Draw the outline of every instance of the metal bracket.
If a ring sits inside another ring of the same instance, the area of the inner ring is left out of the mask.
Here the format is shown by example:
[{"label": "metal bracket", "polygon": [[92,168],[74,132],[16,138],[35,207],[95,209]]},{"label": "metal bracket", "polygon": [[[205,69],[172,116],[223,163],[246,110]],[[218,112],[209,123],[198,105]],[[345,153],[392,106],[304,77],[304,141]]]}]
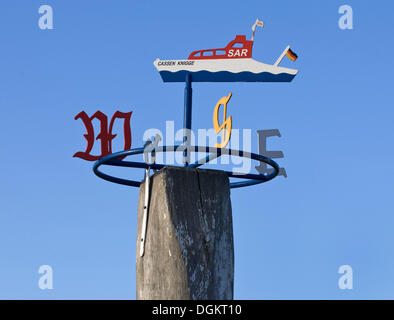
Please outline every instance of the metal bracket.
[{"label": "metal bracket", "polygon": [[[159,147],[159,143],[162,139],[162,137],[158,134],[156,134],[154,140],[152,141],[149,139],[148,138],[144,145],[144,159],[145,163],[149,165],[150,163],[155,164],[156,162],[156,148]],[[149,161],[149,153],[151,157],[151,161]],[[153,169],[154,172],[156,172],[156,169]]]}]

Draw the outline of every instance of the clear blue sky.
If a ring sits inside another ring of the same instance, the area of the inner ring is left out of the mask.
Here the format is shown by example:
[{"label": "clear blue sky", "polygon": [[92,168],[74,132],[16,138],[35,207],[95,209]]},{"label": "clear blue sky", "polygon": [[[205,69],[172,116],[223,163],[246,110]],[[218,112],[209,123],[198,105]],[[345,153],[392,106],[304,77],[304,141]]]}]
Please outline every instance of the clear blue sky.
[{"label": "clear blue sky", "polygon": [[[193,128],[212,128],[212,111],[217,100],[231,91],[233,95],[229,108],[235,128],[250,128],[253,132],[253,151],[258,151],[256,130],[278,128],[283,137],[269,139],[269,149],[284,151],[285,158],[277,161],[287,170],[288,178],[279,177],[269,183],[232,191],[235,247],[235,299],[323,299],[394,298],[394,200],[393,51],[393,1],[194,1],[53,1],[2,1],[0,8],[0,95],[1,135],[0,208],[0,298],[56,299],[61,298],[135,299],[135,266],[137,189],[113,184],[97,178],[92,171],[92,163],[71,156],[85,147],[83,123],[72,118],[83,109],[90,115],[99,109],[110,116],[116,110],[133,112],[131,123],[134,147],[141,146],[143,132],[149,128],[165,129],[165,120],[175,120],[177,130],[182,126],[183,84],[163,84],[153,65],[155,58],[170,59],[186,58],[192,50],[223,47],[238,34],[251,35],[251,26],[258,17],[266,23],[265,28],[256,31],[253,57],[257,60],[272,64],[288,43],[299,57],[295,63],[285,58],[283,65],[301,70],[292,83],[266,84],[262,83],[194,84]],[[54,290],[43,291],[38,288],[38,267],[45,264],[52,265],[54,273]],[[354,30],[341,30],[338,26],[338,7],[344,4],[352,5],[354,13]],[[50,4],[54,11],[54,30],[40,30],[38,9],[41,4]],[[337,269],[344,264],[352,265],[354,290],[339,290]],[[123,169],[119,174],[142,179],[142,172]]]}]

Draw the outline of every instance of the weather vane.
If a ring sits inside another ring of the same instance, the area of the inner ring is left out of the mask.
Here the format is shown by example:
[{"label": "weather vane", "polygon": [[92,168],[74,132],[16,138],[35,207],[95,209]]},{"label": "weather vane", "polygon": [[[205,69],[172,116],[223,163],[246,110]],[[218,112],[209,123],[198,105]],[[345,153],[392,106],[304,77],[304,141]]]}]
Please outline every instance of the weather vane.
[{"label": "weather vane", "polygon": [[[95,162],[93,169],[96,175],[106,180],[120,184],[137,187],[141,186],[142,182],[111,176],[98,169],[103,165],[139,168],[145,170],[144,183],[140,189],[140,197],[138,215],[137,248],[137,296],[142,299],[159,297],[169,299],[173,297],[209,298],[214,299],[232,298],[233,268],[233,244],[231,206],[228,188],[239,188],[266,182],[276,177],[280,169],[277,163],[270,158],[259,154],[226,148],[231,137],[232,117],[227,117],[227,105],[232,96],[231,92],[219,100],[214,108],[213,123],[216,135],[223,131],[222,141],[212,146],[191,146],[192,108],[192,82],[291,82],[299,70],[279,66],[285,55],[294,61],[298,58],[288,45],[273,65],[252,59],[252,52],[256,27],[263,27],[264,23],[257,19],[252,28],[252,39],[247,40],[245,35],[238,35],[223,48],[192,51],[186,60],[155,60],[154,64],[164,82],[185,82],[183,133],[183,145],[158,145],[162,137],[157,135],[153,140],[146,141],[144,147],[128,149],[123,151],[105,155]],[[161,172],[161,176],[176,177],[175,168],[155,161],[157,152],[183,152],[183,166],[187,168],[197,168],[223,155],[227,155],[252,159],[270,165],[273,169],[267,173],[239,173],[232,171],[221,171],[214,173],[202,173],[202,171],[182,170],[182,180],[160,189],[154,182],[150,182],[150,170],[168,169]],[[212,204],[212,208],[197,210],[197,204],[189,199],[197,192],[192,188],[195,181],[184,182],[194,174],[214,174],[209,189],[213,185],[217,189],[206,192],[198,179],[199,201]],[[198,247],[201,235],[208,237],[206,226],[200,225],[200,221],[212,221],[225,226],[216,231],[215,240],[204,242],[205,251]],[[207,286],[213,281],[218,284],[213,292],[196,290],[204,280]],[[177,283],[188,283],[188,290],[182,293],[172,285],[167,285],[173,281]],[[144,153],[144,162],[125,160],[125,157]],[[190,161],[190,152],[199,154],[206,152],[204,157],[194,162]],[[211,280],[204,271],[205,266],[208,269],[220,270],[219,275],[213,275]],[[104,135],[110,144],[114,136],[111,125],[108,135]],[[223,104],[223,122],[219,123],[219,109]],[[206,252],[218,249],[213,255],[217,258],[205,257]],[[160,204],[155,200],[150,204],[151,192],[153,198],[164,197]],[[85,126],[90,127],[89,123],[93,119],[84,115]],[[86,150],[90,152],[93,141],[91,134],[87,139],[90,144]],[[115,115],[130,120],[131,113]],[[204,267],[198,266],[195,259],[205,261]],[[190,270],[186,273],[180,270],[179,263]],[[148,224],[151,218],[155,227],[149,231]],[[229,182],[229,178],[245,179],[243,181]],[[171,237],[170,228],[177,234],[177,238]],[[194,219],[201,214],[205,216],[197,222]],[[177,258],[172,257],[171,250],[177,252]],[[225,245],[219,241],[223,238],[227,239]],[[161,271],[165,267],[169,274]],[[159,232],[166,229],[168,234]],[[190,276],[191,272],[199,276]],[[129,140],[124,144],[129,146]],[[179,206],[181,202],[185,207]],[[125,128],[125,133],[130,127]],[[163,206],[167,200],[168,204]]]},{"label": "weather vane", "polygon": [[[199,50],[191,52],[188,58],[183,60],[165,60],[155,59],[154,64],[164,82],[185,82],[184,115],[184,145],[168,146],[148,145],[144,147],[131,149],[111,154],[101,158],[94,165],[93,169],[96,175],[106,180],[130,186],[139,187],[142,182],[114,177],[100,171],[99,167],[103,165],[121,166],[139,168],[162,169],[166,164],[140,162],[120,160],[127,156],[144,153],[145,147],[155,152],[184,152],[184,165],[193,168],[198,167],[225,154],[236,154],[237,156],[250,158],[271,165],[274,169],[271,174],[245,174],[239,175],[229,171],[225,171],[229,177],[237,177],[251,181],[234,182],[230,184],[231,188],[237,188],[267,182],[279,174],[279,167],[276,162],[271,159],[258,154],[223,148],[227,145],[231,131],[225,139],[225,143],[218,144],[214,147],[202,146],[191,146],[189,137],[191,128],[192,116],[192,82],[291,82],[297,74],[298,70],[279,66],[285,55],[294,62],[298,58],[288,45],[273,65],[253,60],[252,51],[256,27],[264,27],[264,22],[257,19],[252,28],[252,40],[247,40],[245,35],[238,35],[223,48]],[[208,154],[205,159],[201,159],[194,163],[189,162],[190,152],[202,152],[203,150]],[[214,123],[216,132],[220,128]],[[218,113],[217,107],[214,112]],[[232,96],[230,92],[228,99]]]},{"label": "weather vane", "polygon": [[293,61],[297,60],[297,56],[288,45],[273,65],[268,64],[257,61],[252,58],[252,51],[256,26],[263,27],[264,23],[258,19],[252,27],[253,34],[251,40],[246,40],[246,35],[238,35],[223,48],[215,49],[209,49],[193,51],[189,56],[187,60],[163,60],[157,59],[154,63],[164,82],[184,82],[189,73],[191,76],[191,81],[196,82],[290,82],[297,74],[298,70],[278,66],[286,54]]}]

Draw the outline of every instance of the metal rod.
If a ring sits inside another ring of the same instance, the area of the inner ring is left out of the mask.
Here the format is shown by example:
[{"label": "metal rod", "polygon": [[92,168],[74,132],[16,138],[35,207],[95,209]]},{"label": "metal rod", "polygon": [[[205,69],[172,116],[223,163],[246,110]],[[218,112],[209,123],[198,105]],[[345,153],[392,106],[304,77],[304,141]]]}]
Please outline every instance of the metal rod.
[{"label": "metal rod", "polygon": [[[270,181],[278,175],[280,169],[278,164],[273,160],[262,155],[246,152],[239,150],[227,149],[202,146],[192,146],[190,151],[197,152],[201,152],[205,150],[206,153],[210,153],[211,155],[200,160],[197,167],[205,161],[210,161],[214,156],[229,155],[236,155],[239,157],[249,158],[257,161],[266,163],[275,169],[270,173],[266,175],[260,174],[237,174],[231,171],[223,171],[230,177],[252,180],[254,181],[235,182],[230,184],[230,188],[234,188],[243,187],[256,184],[256,180],[260,181],[259,183]],[[130,180],[119,178],[106,174],[99,170],[100,166],[104,165],[121,167],[140,168],[146,169],[147,168],[160,170],[167,165],[161,164],[148,164],[144,162],[139,162],[120,160],[118,158],[140,154],[144,154],[145,148],[136,148],[134,149],[126,150],[108,155],[96,161],[93,166],[93,170],[96,175],[101,178],[108,181],[124,185],[136,187],[140,187],[140,181]],[[162,146],[154,148],[156,152],[182,152],[181,147],[184,145],[176,145],[174,146]],[[194,167],[193,164],[190,166]]]},{"label": "metal rod", "polygon": [[276,68],[283,59],[285,55],[290,47],[289,44],[282,53],[274,64],[274,65]]},{"label": "metal rod", "polygon": [[147,224],[149,205],[149,197],[150,185],[149,187],[150,181],[150,169],[148,166],[145,171],[145,186],[144,203],[143,214],[142,229],[141,233],[140,252],[140,257],[144,256],[145,248],[146,234],[147,228]]},{"label": "metal rod", "polygon": [[192,116],[192,90],[191,81],[192,83],[191,75],[188,71],[186,74],[185,82],[184,101],[184,121],[183,125],[184,133],[184,137],[183,139],[186,149],[184,152],[184,166],[187,166],[190,161],[190,154],[189,149],[191,142],[191,135],[190,135]]}]

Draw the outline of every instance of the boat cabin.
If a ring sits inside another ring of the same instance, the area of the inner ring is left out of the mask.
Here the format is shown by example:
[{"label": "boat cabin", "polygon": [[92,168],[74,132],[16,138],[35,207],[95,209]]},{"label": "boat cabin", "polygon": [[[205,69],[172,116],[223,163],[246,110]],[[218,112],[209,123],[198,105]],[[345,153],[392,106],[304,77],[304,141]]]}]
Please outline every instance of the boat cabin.
[{"label": "boat cabin", "polygon": [[252,58],[252,52],[253,40],[246,40],[246,35],[237,35],[234,40],[228,43],[228,45],[224,48],[218,49],[214,49],[198,50],[193,52],[189,55],[188,60],[211,59],[228,59],[237,58],[235,59],[244,58]]}]

